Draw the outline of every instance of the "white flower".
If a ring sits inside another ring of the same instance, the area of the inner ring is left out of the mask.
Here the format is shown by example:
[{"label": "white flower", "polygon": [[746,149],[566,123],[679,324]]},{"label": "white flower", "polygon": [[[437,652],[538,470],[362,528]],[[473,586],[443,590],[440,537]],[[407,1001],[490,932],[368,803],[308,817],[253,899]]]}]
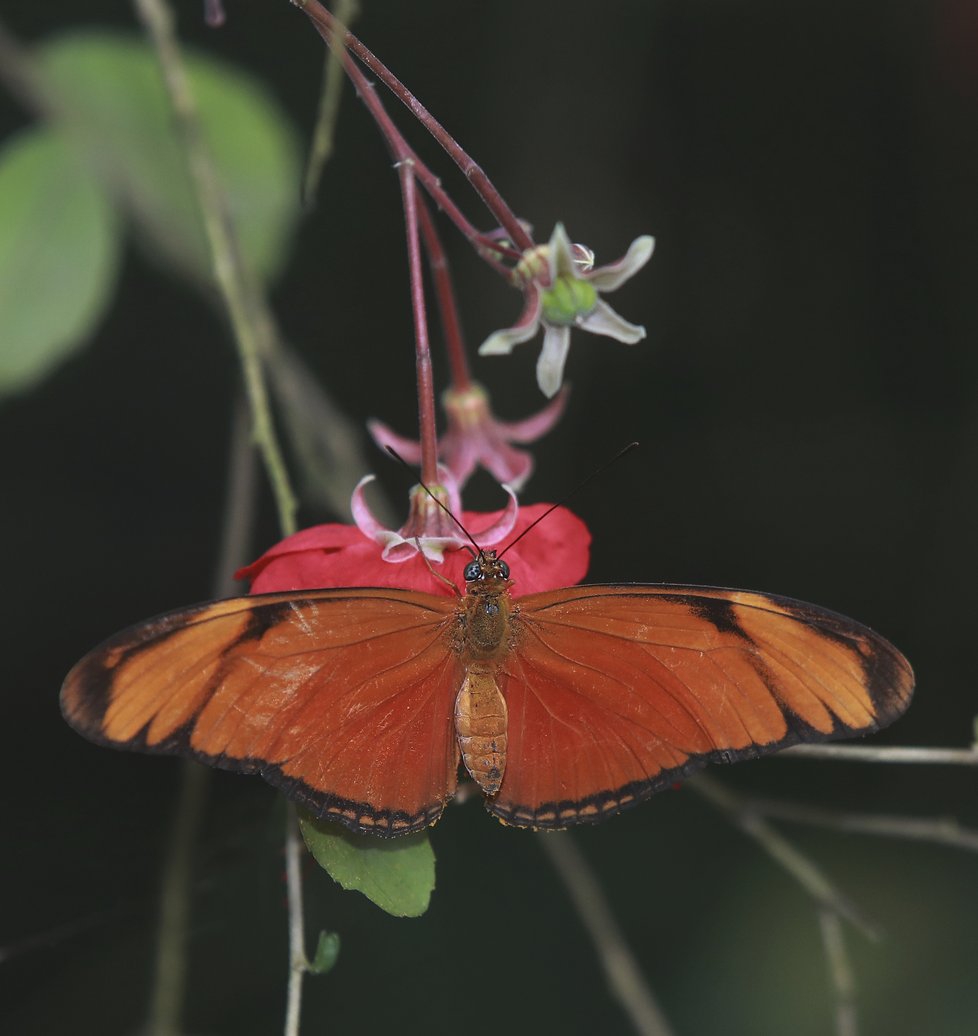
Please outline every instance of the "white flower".
[{"label": "white flower", "polygon": [[644,327],[627,322],[600,298],[601,293],[614,291],[647,263],[653,252],[654,239],[646,234],[633,241],[624,257],[614,263],[594,268],[592,251],[580,245],[572,245],[562,225],[557,224],[548,244],[525,251],[514,271],[514,278],[524,291],[527,304],[515,325],[490,335],[479,349],[481,355],[509,354],[514,346],[530,340],[543,324],[544,342],[537,366],[538,384],[545,395],[552,398],[559,390],[570,342],[570,329],[575,326],[632,345],[646,336]]}]

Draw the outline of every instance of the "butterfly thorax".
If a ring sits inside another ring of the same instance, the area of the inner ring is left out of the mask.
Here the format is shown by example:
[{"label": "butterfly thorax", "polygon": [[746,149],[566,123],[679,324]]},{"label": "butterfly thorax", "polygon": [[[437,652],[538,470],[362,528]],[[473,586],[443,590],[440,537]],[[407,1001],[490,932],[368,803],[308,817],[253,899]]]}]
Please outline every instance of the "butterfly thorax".
[{"label": "butterfly thorax", "polygon": [[471,660],[493,660],[506,650],[508,646],[511,601],[508,592],[509,580],[500,580],[467,587],[468,591],[463,601],[464,609],[464,640],[466,653]]},{"label": "butterfly thorax", "polygon": [[463,680],[456,699],[455,712],[456,732],[463,761],[467,770],[486,795],[494,795],[499,789],[506,766],[508,712],[496,678],[498,663],[510,649],[510,618],[511,606],[509,573],[505,563],[497,561],[493,552],[484,552],[466,568],[466,594],[461,603]]}]

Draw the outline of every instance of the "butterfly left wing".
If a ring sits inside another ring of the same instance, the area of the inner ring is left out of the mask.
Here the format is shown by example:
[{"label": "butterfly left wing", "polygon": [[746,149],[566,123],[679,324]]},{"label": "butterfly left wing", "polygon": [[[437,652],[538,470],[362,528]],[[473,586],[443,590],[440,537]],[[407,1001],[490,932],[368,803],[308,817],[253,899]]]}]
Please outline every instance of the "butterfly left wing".
[{"label": "butterfly left wing", "polygon": [[338,821],[352,829],[385,835],[408,833],[434,822],[455,790],[459,755],[451,718],[460,678],[460,663],[452,644],[456,605],[451,599],[410,591],[357,588],[260,595],[226,600],[174,612],[124,631],[91,652],[72,669],[62,688],[62,709],[68,722],[91,741],[121,748],[188,755],[217,767],[260,775],[317,816]]},{"label": "butterfly left wing", "polygon": [[830,611],[788,599],[735,590],[658,585],[576,587],[519,598],[514,604],[512,647],[498,674],[509,712],[507,767],[499,791],[486,806],[507,824],[551,829],[594,821],[632,805],[709,762],[748,759],[797,743],[866,734],[889,724],[905,710],[912,692],[913,675],[908,663],[891,644],[866,627]]}]

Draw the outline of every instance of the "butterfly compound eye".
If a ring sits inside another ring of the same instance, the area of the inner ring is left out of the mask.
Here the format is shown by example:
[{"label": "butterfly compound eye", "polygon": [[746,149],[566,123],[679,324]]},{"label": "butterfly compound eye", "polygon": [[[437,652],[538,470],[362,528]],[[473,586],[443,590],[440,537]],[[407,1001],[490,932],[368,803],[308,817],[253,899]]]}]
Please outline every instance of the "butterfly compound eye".
[{"label": "butterfly compound eye", "polygon": [[465,568],[463,574],[465,582],[470,582],[475,581],[481,578],[482,572],[479,561],[477,559],[468,563]]}]

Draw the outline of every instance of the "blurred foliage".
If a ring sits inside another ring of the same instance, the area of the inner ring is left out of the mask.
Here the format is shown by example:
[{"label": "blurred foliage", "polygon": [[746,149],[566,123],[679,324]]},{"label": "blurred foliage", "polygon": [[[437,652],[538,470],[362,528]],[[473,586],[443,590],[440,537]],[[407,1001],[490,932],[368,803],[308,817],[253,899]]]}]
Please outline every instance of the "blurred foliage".
[{"label": "blurred foliage", "polygon": [[0,396],[28,390],[84,344],[109,301],[119,253],[115,214],[96,178],[73,161],[73,154],[60,135],[45,129],[24,132],[9,139],[0,154]]}]

